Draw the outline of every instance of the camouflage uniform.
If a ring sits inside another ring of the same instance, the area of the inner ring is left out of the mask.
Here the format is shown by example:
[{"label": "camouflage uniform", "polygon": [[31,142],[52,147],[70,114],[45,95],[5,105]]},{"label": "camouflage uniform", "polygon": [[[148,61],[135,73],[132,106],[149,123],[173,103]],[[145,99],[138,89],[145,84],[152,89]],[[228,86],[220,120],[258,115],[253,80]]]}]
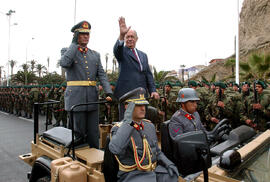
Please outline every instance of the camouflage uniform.
[{"label": "camouflage uniform", "polygon": [[32,87],[29,93],[29,118],[32,118],[32,114],[34,105],[35,102],[39,102],[40,94],[40,92],[38,88],[33,87],[33,89]]},{"label": "camouflage uniform", "polygon": [[[176,104],[177,94],[178,93],[176,93],[171,90],[172,91],[170,91],[166,93],[165,92],[165,97],[167,101],[167,102],[166,104],[164,99],[162,103],[162,99],[161,98],[160,107],[159,107],[162,111],[166,112],[166,121],[167,120],[171,119],[172,115],[179,109],[179,106],[177,102]],[[166,107],[166,111],[165,110]]]},{"label": "camouflage uniform", "polygon": [[[53,114],[56,121],[56,123],[52,126],[60,126],[61,117],[60,116],[60,103],[56,103],[58,104],[53,104]],[[60,94],[57,88],[55,88],[53,92],[54,92],[53,95],[53,99],[57,101],[59,101],[61,96],[61,92]]]},{"label": "camouflage uniform", "polygon": [[205,109],[205,113],[207,124],[207,129],[208,129],[212,130],[215,126],[217,124],[213,122],[212,123],[211,118],[214,117],[220,120],[221,119],[225,118],[225,117],[229,119],[230,118],[232,117],[233,110],[233,104],[232,100],[224,95],[222,95],[221,100],[224,104],[224,108],[217,106],[219,100],[219,96],[216,94],[209,98],[209,101]]},{"label": "camouflage uniform", "polygon": [[118,105],[117,103],[113,103],[109,105],[109,117],[108,119],[109,123],[115,122],[119,121],[119,112]]},{"label": "camouflage uniform", "polygon": [[254,109],[253,108],[253,104],[255,103],[254,96],[255,95],[250,95],[248,98],[248,106],[246,115],[242,115],[241,120],[244,122],[248,119],[254,120],[257,119],[257,125],[256,129],[260,131],[264,131],[267,129],[266,126],[266,122],[270,121],[270,97],[268,92],[263,91],[260,95],[258,92],[258,103],[262,106],[262,110],[258,110],[257,118],[256,118]]},{"label": "camouflage uniform", "polygon": [[199,87],[201,88],[197,88],[196,91],[198,94],[198,98],[199,96],[200,101],[198,101],[197,108],[197,112],[199,113],[201,120],[202,123],[205,127],[206,125],[206,117],[205,112],[204,112],[206,107],[209,102],[209,98],[211,97],[210,89],[208,89],[204,87]]},{"label": "camouflage uniform", "polygon": [[[48,124],[52,124],[52,106],[50,105],[44,105],[44,110],[47,116],[47,118]],[[44,98],[44,102],[48,102],[50,98],[51,100],[53,96],[53,89],[50,89],[49,85],[45,91]]]}]

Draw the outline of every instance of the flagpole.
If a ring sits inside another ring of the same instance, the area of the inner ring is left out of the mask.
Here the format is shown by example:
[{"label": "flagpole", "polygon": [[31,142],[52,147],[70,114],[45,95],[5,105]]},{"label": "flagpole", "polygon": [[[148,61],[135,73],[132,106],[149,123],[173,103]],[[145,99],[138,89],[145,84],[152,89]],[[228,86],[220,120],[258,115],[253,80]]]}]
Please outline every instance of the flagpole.
[{"label": "flagpole", "polygon": [[236,44],[235,48],[236,62],[235,81],[238,85],[239,83],[239,0],[237,0],[237,19],[236,34]]},{"label": "flagpole", "polygon": [[76,12],[77,0],[75,0],[74,13],[74,26],[76,23]]}]

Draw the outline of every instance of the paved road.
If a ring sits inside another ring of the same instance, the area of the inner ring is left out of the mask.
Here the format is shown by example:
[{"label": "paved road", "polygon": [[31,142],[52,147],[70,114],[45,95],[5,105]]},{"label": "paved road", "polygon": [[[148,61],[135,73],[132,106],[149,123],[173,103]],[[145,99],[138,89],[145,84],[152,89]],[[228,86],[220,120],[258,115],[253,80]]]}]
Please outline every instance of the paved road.
[{"label": "paved road", "polygon": [[[33,139],[33,120],[31,120],[19,117],[19,118],[13,115],[8,114],[0,111],[0,182],[27,182],[27,172],[31,171],[31,167],[27,164],[22,161],[18,158],[19,155],[31,152],[31,148],[30,144]],[[44,130],[45,126],[44,125],[45,120],[44,116],[40,116],[40,131]]]}]

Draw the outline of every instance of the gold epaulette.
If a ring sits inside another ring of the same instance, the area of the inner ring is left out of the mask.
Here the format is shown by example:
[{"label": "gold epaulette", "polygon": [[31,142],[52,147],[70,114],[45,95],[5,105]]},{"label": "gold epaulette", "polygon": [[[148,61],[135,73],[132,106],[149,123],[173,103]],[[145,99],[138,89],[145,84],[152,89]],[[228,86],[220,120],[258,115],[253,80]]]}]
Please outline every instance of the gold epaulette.
[{"label": "gold epaulette", "polygon": [[150,120],[144,119],[142,120],[149,123],[152,123]]},{"label": "gold epaulette", "polygon": [[112,127],[119,127],[117,128],[122,127],[120,126],[124,123],[122,121],[117,123]]}]

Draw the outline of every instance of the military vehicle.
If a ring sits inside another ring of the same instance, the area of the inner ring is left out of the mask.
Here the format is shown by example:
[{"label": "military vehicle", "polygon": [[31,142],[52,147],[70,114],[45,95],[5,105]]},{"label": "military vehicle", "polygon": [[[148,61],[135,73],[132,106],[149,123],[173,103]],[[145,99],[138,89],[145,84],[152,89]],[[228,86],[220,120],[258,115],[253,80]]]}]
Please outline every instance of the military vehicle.
[{"label": "military vehicle", "polygon": [[[169,159],[177,158],[176,165],[182,167],[179,170],[182,175],[179,178],[179,182],[186,181],[198,181],[235,182],[243,180],[251,181],[269,181],[270,167],[270,129],[258,135],[253,129],[246,126],[241,126],[231,131],[228,136],[227,140],[216,145],[210,148],[204,133],[200,131],[184,134],[178,138],[178,142],[174,142],[169,140],[165,141],[163,139],[168,133],[166,130],[169,122],[165,122],[161,128],[161,142],[162,150]],[[20,159],[32,166],[32,171],[28,175],[29,182],[105,182],[104,174],[102,171],[102,165],[104,158],[104,151],[92,148],[90,148],[74,136],[73,124],[71,125],[71,129],[60,127],[55,127],[39,134],[38,117],[38,106],[44,104],[53,104],[52,101],[47,103],[35,103],[34,108],[34,138],[31,144],[31,153],[20,155]],[[107,136],[112,126],[110,125],[100,125],[100,139],[101,147],[105,146]],[[265,159],[258,159],[267,162],[267,165],[258,167],[257,158],[262,152]],[[103,102],[81,104],[73,106],[71,110],[80,105],[98,104]],[[71,123],[73,123],[72,116],[72,111],[70,112]],[[171,153],[165,150],[169,148],[171,149]],[[177,151],[177,157],[172,151]],[[259,176],[263,173],[263,180]],[[251,162],[255,158],[255,164]]]}]

